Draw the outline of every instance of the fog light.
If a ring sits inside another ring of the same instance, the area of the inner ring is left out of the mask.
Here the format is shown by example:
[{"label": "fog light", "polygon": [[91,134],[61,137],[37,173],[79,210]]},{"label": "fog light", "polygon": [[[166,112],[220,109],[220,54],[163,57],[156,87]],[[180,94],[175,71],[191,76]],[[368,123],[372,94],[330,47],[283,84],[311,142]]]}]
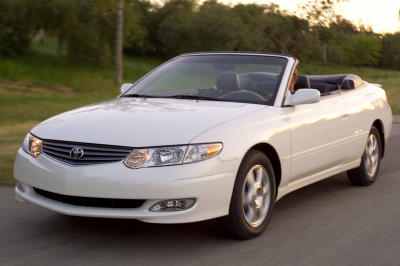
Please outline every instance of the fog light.
[{"label": "fog light", "polygon": [[16,186],[19,191],[24,192],[25,192],[25,190],[22,184],[18,182],[16,182]]},{"label": "fog light", "polygon": [[182,211],[190,208],[194,205],[195,201],[195,199],[191,198],[189,199],[181,199],[167,200],[161,201],[157,203],[150,208],[150,211],[156,211],[154,212],[165,211]]}]

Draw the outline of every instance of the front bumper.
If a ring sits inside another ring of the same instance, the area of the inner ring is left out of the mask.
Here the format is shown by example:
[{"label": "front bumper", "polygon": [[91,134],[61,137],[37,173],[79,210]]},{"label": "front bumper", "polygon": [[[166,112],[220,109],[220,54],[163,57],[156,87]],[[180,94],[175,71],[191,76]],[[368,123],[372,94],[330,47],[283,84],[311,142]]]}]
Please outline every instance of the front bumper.
[{"label": "front bumper", "polygon": [[[237,169],[240,162],[232,161],[223,162],[217,157],[202,162],[184,165],[148,168],[132,170],[124,166],[122,162],[84,166],[69,166],[52,159],[42,154],[38,158],[34,158],[19,149],[14,168],[14,177],[21,185],[23,189],[16,187],[16,199],[24,200],[48,209],[68,215],[114,218],[126,218],[137,219],[145,222],[164,223],[182,223],[200,221],[227,215],[229,211],[229,206]],[[145,200],[144,204],[137,208],[109,208],[76,206],[64,203],[44,197],[36,193],[33,188],[37,188],[59,194],[73,196],[102,198],[129,199],[141,199]],[[195,198],[197,202],[191,208],[183,211],[152,212],[148,209],[161,200],[176,199]]]}]

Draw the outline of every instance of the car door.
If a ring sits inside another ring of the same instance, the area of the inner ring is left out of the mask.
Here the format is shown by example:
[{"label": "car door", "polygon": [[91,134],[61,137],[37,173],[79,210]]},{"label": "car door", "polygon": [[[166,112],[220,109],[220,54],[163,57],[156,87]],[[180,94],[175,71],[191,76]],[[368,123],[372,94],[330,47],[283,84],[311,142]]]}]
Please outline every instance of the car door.
[{"label": "car door", "polygon": [[346,150],[346,139],[348,136],[348,131],[344,130],[344,125],[343,121],[347,119],[346,115],[343,113],[344,105],[342,100],[340,94],[334,94],[332,95],[322,96],[320,102],[309,104],[303,104],[291,107],[285,107],[288,115],[291,127],[291,167],[290,182],[311,176],[344,163]]}]

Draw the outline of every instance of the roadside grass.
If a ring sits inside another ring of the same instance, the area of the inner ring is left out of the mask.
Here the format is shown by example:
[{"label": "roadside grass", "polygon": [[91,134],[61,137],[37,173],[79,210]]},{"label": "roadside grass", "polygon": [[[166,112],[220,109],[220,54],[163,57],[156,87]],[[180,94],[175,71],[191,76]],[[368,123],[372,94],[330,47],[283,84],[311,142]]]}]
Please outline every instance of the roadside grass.
[{"label": "roadside grass", "polygon": [[[41,87],[45,87],[51,91],[55,88],[67,88],[75,92],[93,92],[97,93],[114,89],[117,91],[117,87],[114,82],[114,73],[112,67],[95,68],[88,66],[76,66],[68,64],[63,57],[57,57],[50,55],[36,53],[26,56],[20,59],[0,58],[0,81],[14,81],[32,86]],[[161,60],[140,58],[126,58],[124,61],[124,81],[134,81],[136,80],[161,63]]]},{"label": "roadside grass", "polygon": [[[16,152],[21,145],[24,135],[36,124],[51,116],[77,107],[112,98],[119,94],[119,88],[114,83],[114,73],[112,67],[94,68],[87,66],[74,66],[67,63],[62,52],[57,54],[57,47],[49,44],[46,49],[36,43],[32,53],[20,59],[0,58],[0,143],[3,147],[0,151],[0,185],[14,185],[14,180],[12,174],[12,170]],[[332,66],[301,64],[300,72],[306,74],[356,73],[369,82],[382,84],[389,96],[393,112],[400,115],[400,71],[383,70],[371,68],[349,68],[338,66]],[[124,58],[124,82],[133,82],[163,62],[159,59],[137,58]]]}]

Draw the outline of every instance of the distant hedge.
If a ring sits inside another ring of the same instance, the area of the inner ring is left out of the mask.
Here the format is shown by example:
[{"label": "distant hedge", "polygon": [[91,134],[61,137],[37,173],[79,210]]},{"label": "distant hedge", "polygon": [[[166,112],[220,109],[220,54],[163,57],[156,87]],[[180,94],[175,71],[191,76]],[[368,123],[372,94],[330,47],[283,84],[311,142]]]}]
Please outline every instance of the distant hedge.
[{"label": "distant hedge", "polygon": [[[340,17],[336,17],[324,23],[313,23],[303,18],[281,11],[277,5],[239,4],[232,6],[222,4],[213,0],[204,2],[200,5],[194,0],[169,0],[163,5],[153,4],[145,0],[125,0],[124,50],[127,55],[152,56],[168,58],[184,52],[225,50],[234,51],[260,51],[292,54],[303,61],[354,66],[378,66],[386,68],[400,69],[400,33],[379,35],[363,27],[357,27],[349,21]],[[71,62],[100,65],[112,63],[115,36],[117,0],[1,0],[0,5],[0,54],[11,56],[20,56],[29,51],[31,41],[39,31],[57,39],[60,45],[65,47]]]}]

